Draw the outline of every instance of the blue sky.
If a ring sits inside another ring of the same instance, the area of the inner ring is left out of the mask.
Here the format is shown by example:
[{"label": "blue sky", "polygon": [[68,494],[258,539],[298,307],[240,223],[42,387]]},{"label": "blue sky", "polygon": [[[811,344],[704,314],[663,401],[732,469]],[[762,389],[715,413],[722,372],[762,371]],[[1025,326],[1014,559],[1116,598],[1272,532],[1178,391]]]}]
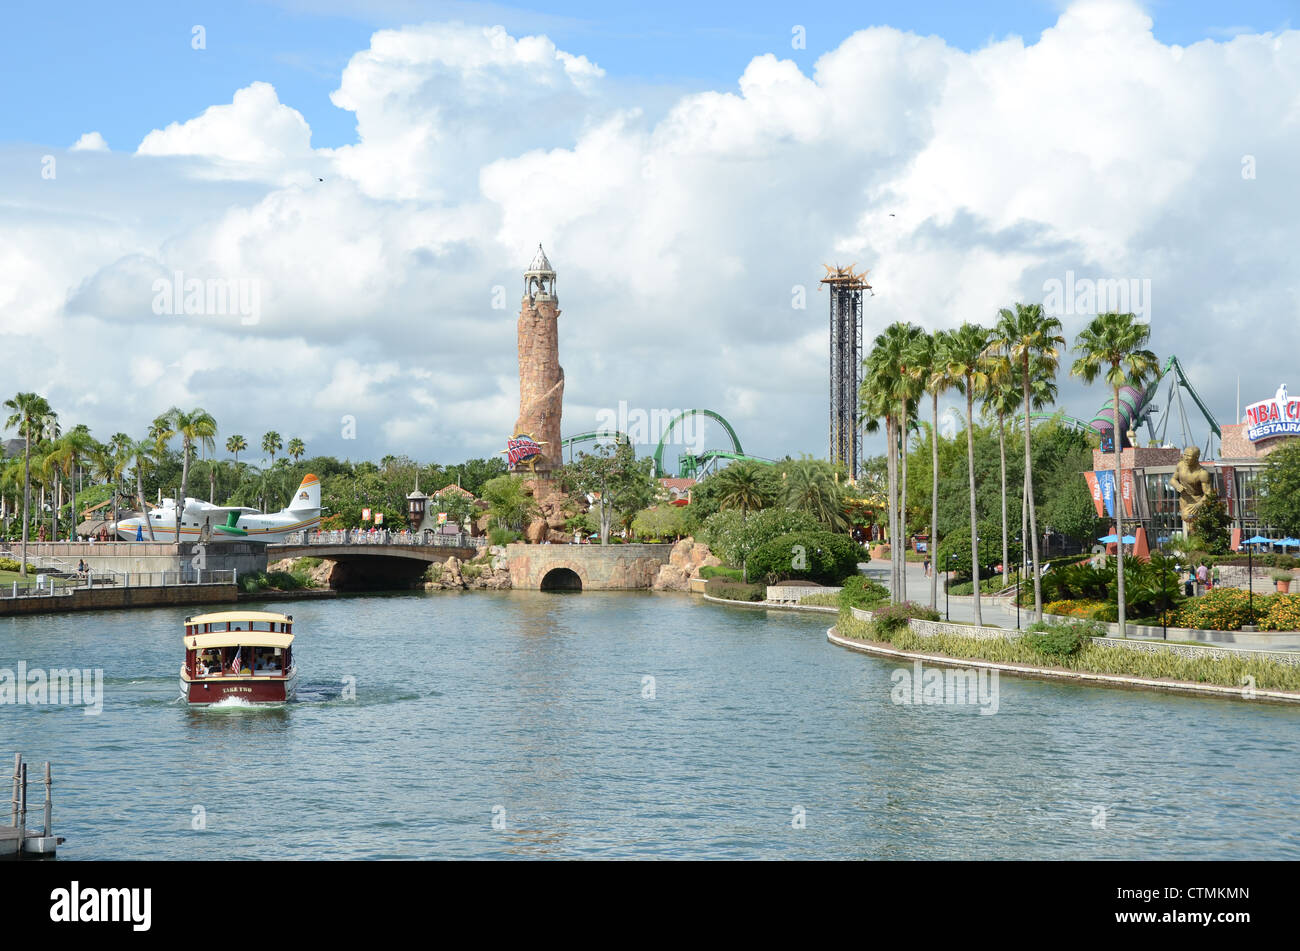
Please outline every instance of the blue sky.
[{"label": "blue sky", "polygon": [[[968,51],[1012,33],[1031,41],[1055,22],[1063,4],[1037,1],[992,4],[959,2],[796,3],[792,2],[695,3],[672,0],[650,4],[628,4],[583,0],[534,6],[410,0],[319,0],[100,3],[12,4],[4,10],[0,42],[0,141],[68,146],[86,131],[99,130],[113,149],[134,148],[148,131],[194,116],[256,80],[268,81],[311,124],[314,147],[333,147],[354,141],[354,116],[329,102],[344,66],[375,30],[428,20],[454,20],[483,25],[503,24],[512,35],[544,31],[558,46],[596,61],[612,79],[670,90],[729,89],[752,57],[768,51],[795,60],[805,70],[853,31],[878,24],[941,37],[950,45]],[[1166,44],[1186,45],[1207,38],[1221,40],[1238,31],[1267,32],[1287,28],[1300,10],[1296,2],[1245,0],[1233,4],[1160,0],[1144,5],[1155,19],[1154,36]],[[206,50],[190,47],[195,23],[206,28]],[[806,29],[806,50],[791,48],[793,26]]]}]

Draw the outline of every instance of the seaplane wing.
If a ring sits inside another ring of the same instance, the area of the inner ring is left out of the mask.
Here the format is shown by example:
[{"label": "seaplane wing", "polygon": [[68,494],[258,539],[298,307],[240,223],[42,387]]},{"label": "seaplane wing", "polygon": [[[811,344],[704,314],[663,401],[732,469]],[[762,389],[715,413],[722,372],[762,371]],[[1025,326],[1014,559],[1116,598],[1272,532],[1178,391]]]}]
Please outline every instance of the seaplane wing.
[{"label": "seaplane wing", "polygon": [[130,518],[119,521],[116,528],[119,538],[138,541],[175,542],[179,533],[180,541],[199,541],[206,531],[212,542],[239,541],[274,543],[286,541],[291,534],[319,528],[321,505],[319,478],[307,473],[287,508],[275,513],[262,513],[255,509],[241,506],[216,506],[201,500],[187,499],[183,514],[178,521],[176,505],[170,500],[162,507],[151,510],[145,518]]}]

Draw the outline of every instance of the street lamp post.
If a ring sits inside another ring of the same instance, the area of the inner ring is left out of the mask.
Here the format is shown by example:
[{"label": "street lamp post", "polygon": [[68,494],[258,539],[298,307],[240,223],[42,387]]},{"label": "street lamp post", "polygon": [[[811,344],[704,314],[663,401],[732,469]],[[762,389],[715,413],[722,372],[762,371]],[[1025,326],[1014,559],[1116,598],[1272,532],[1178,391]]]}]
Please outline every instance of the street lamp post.
[{"label": "street lamp post", "polygon": [[1248,545],[1248,576],[1249,598],[1249,610],[1252,627],[1255,622],[1255,618],[1253,606],[1253,545]]},{"label": "street lamp post", "polygon": [[950,575],[951,569],[952,553],[950,552],[946,555],[945,570],[945,620],[950,620]]},{"label": "street lamp post", "polygon": [[[1017,583],[1013,590],[1016,603],[1017,623],[1017,631],[1021,628],[1020,606],[1021,594],[1021,589],[1023,582],[1023,550],[1022,553],[1022,558],[1018,559],[1017,570]],[[1014,538],[1017,545],[1022,544],[1018,533]]]}]

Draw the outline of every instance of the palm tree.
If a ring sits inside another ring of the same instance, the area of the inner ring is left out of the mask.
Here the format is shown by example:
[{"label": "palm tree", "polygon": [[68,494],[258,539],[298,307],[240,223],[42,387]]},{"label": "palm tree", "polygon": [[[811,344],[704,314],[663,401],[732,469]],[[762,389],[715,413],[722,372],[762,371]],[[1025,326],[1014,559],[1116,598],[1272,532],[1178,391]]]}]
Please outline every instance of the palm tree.
[{"label": "palm tree", "polygon": [[293,459],[295,463],[306,453],[305,445],[300,438],[295,437],[289,441],[287,448],[287,452]]},{"label": "palm tree", "polygon": [[176,501],[176,544],[181,543],[181,526],[185,511],[190,465],[196,441],[207,451],[214,450],[217,425],[214,417],[204,409],[198,407],[186,413],[174,406],[164,415],[170,426],[182,439],[182,473],[179,497]]},{"label": "palm tree", "polygon": [[768,473],[760,471],[760,463],[738,462],[729,466],[714,476],[717,486],[719,508],[740,508],[743,520],[749,511],[763,508],[771,498],[771,489],[765,477]]},{"label": "palm tree", "polygon": [[31,465],[30,454],[32,438],[54,412],[45,399],[37,394],[21,392],[5,402],[4,407],[12,413],[6,420],[5,429],[17,428],[19,434],[24,440],[24,468],[22,550],[20,562],[20,575],[25,578],[27,574],[27,551],[30,534],[29,516],[31,496]]},{"label": "palm tree", "polygon": [[[274,467],[276,452],[280,451],[283,445],[280,433],[273,431],[265,433],[262,439],[261,446],[262,450],[270,455],[270,468]],[[264,507],[267,505],[264,499]]]},{"label": "palm tree", "polygon": [[[51,445],[45,458],[43,468],[56,482],[60,473],[68,479],[71,504],[68,541],[74,541],[77,522],[76,502],[77,494],[77,477],[94,448],[95,443],[88,428],[80,423]],[[57,523],[61,500],[55,500],[55,529],[54,536],[57,540]]]},{"label": "palm tree", "polygon": [[134,469],[137,496],[141,509],[142,516],[148,527],[149,538],[151,542],[156,541],[153,525],[148,504],[143,491],[143,473],[156,459],[157,442],[147,439],[131,443],[126,449],[126,456],[128,461]]},{"label": "palm tree", "polygon": [[808,513],[834,531],[844,530],[847,526],[847,519],[843,510],[843,488],[838,479],[839,474],[832,465],[822,460],[806,457],[800,460],[784,464],[783,483],[783,501],[787,508]]},{"label": "palm tree", "polygon": [[989,353],[986,359],[988,365],[989,383],[983,395],[983,414],[994,418],[997,422],[1000,463],[1000,490],[1003,580],[1004,586],[1009,576],[1009,543],[1007,497],[1007,473],[1005,439],[1005,423],[1007,418],[1014,415],[1019,407],[1021,393],[1013,365],[1007,357]]},{"label": "palm tree", "polygon": [[956,388],[966,396],[970,524],[975,623],[982,626],[978,545],[978,533],[974,463],[973,418],[973,400],[987,388],[989,380],[987,363],[984,355],[990,333],[987,328],[964,322],[961,327],[951,333],[944,354],[946,373],[957,381]]},{"label": "palm tree", "polygon": [[917,343],[918,352],[911,360],[912,371],[932,400],[932,425],[931,432],[932,458],[931,511],[928,548],[933,567],[930,580],[930,607],[933,611],[937,607],[937,563],[934,559],[937,539],[939,463],[938,458],[938,403],[940,394],[951,386],[952,382],[943,371],[944,350],[947,345],[948,331],[938,330],[919,339]]},{"label": "palm tree", "polygon": [[1141,388],[1158,373],[1159,367],[1156,355],[1145,347],[1150,335],[1149,325],[1138,322],[1134,314],[1109,312],[1096,316],[1076,339],[1073,349],[1080,354],[1070,372],[1090,384],[1103,376],[1112,389],[1112,409],[1116,482],[1115,508],[1117,532],[1117,584],[1119,637],[1126,636],[1123,542],[1122,471],[1122,450],[1123,436],[1120,425],[1120,388],[1126,385]]},{"label": "palm tree", "polygon": [[[912,353],[924,331],[911,323],[895,322],[874,339],[871,351],[864,362],[865,373],[860,396],[863,416],[870,420],[884,418],[886,432],[891,560],[891,600],[905,600],[905,518],[900,511],[900,484],[905,477],[905,460],[899,465],[900,443],[905,457],[907,429],[919,390],[916,381],[909,376],[905,368],[911,365]],[[869,421],[867,431],[875,431],[877,427]]]},{"label": "palm tree", "polygon": [[1027,305],[1016,303],[1013,311],[1005,308],[999,311],[999,319],[993,334],[990,351],[1004,356],[1020,368],[1024,410],[1024,468],[1025,494],[1028,510],[1035,598],[1035,620],[1042,621],[1042,601],[1035,500],[1032,477],[1031,438],[1031,393],[1036,375],[1054,380],[1060,357],[1059,346],[1066,344],[1060,320],[1044,314],[1040,304]]}]

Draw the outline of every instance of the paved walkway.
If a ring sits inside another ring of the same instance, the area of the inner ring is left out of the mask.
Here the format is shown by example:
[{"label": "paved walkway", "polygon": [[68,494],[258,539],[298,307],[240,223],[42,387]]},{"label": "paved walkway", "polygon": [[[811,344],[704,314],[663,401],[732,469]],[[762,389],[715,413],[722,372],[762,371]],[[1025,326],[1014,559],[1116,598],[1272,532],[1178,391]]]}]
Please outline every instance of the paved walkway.
[{"label": "paved walkway", "polygon": [[[939,577],[937,608],[942,618],[968,623],[975,623],[973,596],[949,596],[946,605],[942,572]],[[1014,605],[995,602],[987,597],[981,599],[983,625],[1015,629],[1017,624]],[[908,600],[928,606],[930,578],[925,578],[923,564],[906,562],[906,571]],[[1295,634],[1280,634],[1270,637],[1266,647],[1253,644],[1224,644],[1228,646],[1247,647],[1253,649],[1300,650],[1300,631]],[[874,560],[866,565],[865,574],[872,579],[888,587],[891,567],[887,560]],[[1033,609],[1021,607],[1020,626],[1026,627],[1033,622]],[[1215,642],[1202,642],[1212,647]]]},{"label": "paved walkway", "polygon": [[[975,624],[974,596],[946,596],[943,587],[943,576],[940,572],[937,588],[937,609],[943,619]],[[907,599],[928,607],[931,579],[925,577],[922,563],[906,562]],[[1014,608],[1009,617],[1003,608],[986,596],[981,599],[982,623],[987,626],[1016,628],[1016,617]],[[889,560],[873,560],[866,565],[865,573],[869,578],[889,587],[891,568]],[[1026,612],[1022,609],[1021,622],[1026,627],[1032,620],[1032,611]]]}]

